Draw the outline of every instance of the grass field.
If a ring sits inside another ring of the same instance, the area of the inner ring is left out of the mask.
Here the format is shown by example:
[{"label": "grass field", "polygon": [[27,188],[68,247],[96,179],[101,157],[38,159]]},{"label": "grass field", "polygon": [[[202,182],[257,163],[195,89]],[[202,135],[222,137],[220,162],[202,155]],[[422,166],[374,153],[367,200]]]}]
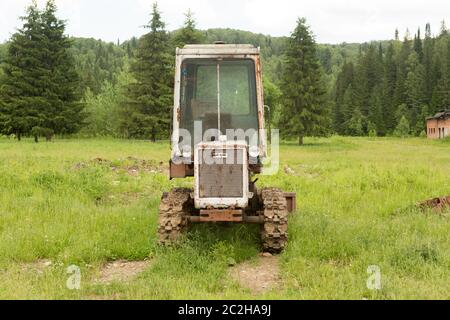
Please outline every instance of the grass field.
[{"label": "grass field", "polygon": [[[111,140],[68,140],[37,144],[0,139],[0,299],[253,299],[450,299],[450,213],[421,212],[415,205],[418,201],[450,194],[450,141],[430,141],[423,139],[382,139],[333,137],[329,139],[308,139],[306,145],[284,144],[281,148],[282,167],[278,176],[260,177],[260,185],[280,187],[298,194],[298,212],[291,218],[289,247],[280,258],[281,288],[256,295],[229,277],[229,262],[256,261],[260,251],[256,226],[221,227],[212,225],[195,226],[184,243],[179,248],[161,248],[156,245],[157,210],[161,193],[175,186],[190,186],[191,180],[168,181],[165,165],[170,157],[169,144]],[[119,260],[145,260],[149,261],[148,267],[133,280],[107,284],[96,282],[105,262]],[[369,265],[379,265],[382,277],[382,290],[370,291],[366,285]],[[81,269],[81,290],[69,290],[66,286],[68,265],[78,265]],[[38,267],[40,261],[47,261],[47,268]],[[290,167],[289,174],[282,169],[286,166]]]}]

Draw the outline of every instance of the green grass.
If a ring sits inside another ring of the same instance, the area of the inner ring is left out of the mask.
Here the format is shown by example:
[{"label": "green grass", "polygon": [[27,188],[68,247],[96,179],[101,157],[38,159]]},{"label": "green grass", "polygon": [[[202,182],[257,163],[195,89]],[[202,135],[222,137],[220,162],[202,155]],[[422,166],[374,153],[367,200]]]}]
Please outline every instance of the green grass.
[{"label": "green grass", "polygon": [[[283,289],[255,296],[228,277],[228,261],[233,258],[237,263],[257,258],[259,249],[257,227],[237,225],[232,227],[196,225],[179,248],[161,248],[156,245],[157,210],[161,193],[175,186],[189,186],[192,180],[169,181],[165,174],[146,171],[131,175],[128,168],[135,162],[130,157],[148,160],[148,165],[158,167],[161,161],[166,163],[170,155],[169,144],[114,140],[67,140],[36,144],[31,141],[16,142],[0,138],[0,299],[94,299],[98,298],[131,299],[244,299],[252,298],[295,299],[450,299],[450,225],[448,213],[420,212],[413,204],[428,198],[450,194],[450,141],[430,141],[423,139],[385,139],[333,137],[329,139],[309,139],[303,148],[288,142],[281,147],[282,167],[278,176],[260,177],[260,185],[280,187],[287,191],[298,192],[298,212],[290,219],[290,245],[280,258]],[[103,263],[116,259],[141,260],[151,258],[151,267],[131,282],[102,285],[95,282]],[[382,274],[382,291],[371,291],[366,288],[367,268],[371,265],[380,266]],[[66,268],[73,264],[78,265],[82,272],[81,290],[68,290]],[[41,273],[26,266],[41,259],[52,260],[52,266]],[[287,175],[282,168],[287,164],[297,175]],[[98,157],[112,162],[91,161]]]}]

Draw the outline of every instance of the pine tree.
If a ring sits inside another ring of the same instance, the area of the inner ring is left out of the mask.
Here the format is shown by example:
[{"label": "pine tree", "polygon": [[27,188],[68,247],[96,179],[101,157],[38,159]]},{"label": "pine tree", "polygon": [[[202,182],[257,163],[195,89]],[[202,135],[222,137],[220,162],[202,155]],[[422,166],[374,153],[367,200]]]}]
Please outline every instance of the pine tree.
[{"label": "pine tree", "polygon": [[[411,127],[416,128],[418,120],[420,122],[420,116],[422,112],[422,108],[426,101],[426,91],[424,77],[425,79],[425,71],[424,67],[420,63],[418,54],[415,52],[413,52],[408,59],[407,64],[407,68],[408,72],[405,84],[407,97],[406,105],[407,104],[411,121]],[[419,134],[421,132],[413,132]]]},{"label": "pine tree", "polygon": [[396,124],[395,117],[395,106],[394,102],[395,88],[397,73],[397,66],[395,58],[395,51],[393,42],[391,41],[386,51],[384,63],[383,90],[383,113],[384,125],[387,133],[392,133],[395,128]]},{"label": "pine tree", "polygon": [[426,28],[425,37],[423,47],[424,54],[423,59],[423,65],[425,70],[425,74],[424,78],[426,94],[426,99],[425,104],[430,105],[432,97],[434,84],[433,63],[433,54],[434,40],[431,34],[431,27],[429,23],[427,23]]},{"label": "pine tree", "polygon": [[[382,50],[374,44],[370,44],[366,52],[360,54],[355,74],[355,103],[364,118],[369,118],[372,97],[374,93],[375,88],[382,84],[383,78],[383,57]],[[376,94],[380,95],[376,98],[381,101],[382,95],[382,90],[378,90]],[[367,132],[367,127],[365,127],[363,131]]]},{"label": "pine tree", "polygon": [[14,133],[20,140],[22,135],[34,135],[36,143],[39,136],[44,136],[48,139],[55,133],[60,134],[76,132],[80,128],[83,118],[82,112],[83,106],[80,102],[81,98],[78,89],[78,76],[75,69],[74,63],[69,51],[71,43],[64,35],[65,26],[64,22],[56,18],[56,7],[53,0],[49,0],[43,12],[39,11],[35,0],[27,10],[27,16],[22,18],[24,25],[11,39],[6,60],[3,66],[5,74],[5,81],[0,93],[3,102],[0,106],[0,122],[2,126],[1,130],[6,134]]},{"label": "pine tree", "polygon": [[[345,105],[346,101],[345,100],[346,94],[351,95],[351,99],[353,99],[353,91],[352,86],[354,79],[354,67],[353,63],[344,62],[342,69],[337,78],[335,86],[334,108],[333,111],[333,127],[336,132],[340,134],[345,134],[345,126],[344,124],[347,120],[348,115],[347,110],[349,107]],[[347,97],[347,104],[350,98]]]},{"label": "pine tree", "polygon": [[198,44],[202,43],[205,39],[203,33],[196,29],[196,22],[194,18],[193,14],[189,8],[187,13],[185,14],[186,20],[185,20],[183,28],[178,31],[175,35],[173,41],[175,47],[181,48],[187,44]]},{"label": "pine tree", "polygon": [[371,98],[369,104],[369,109],[368,120],[372,127],[373,128],[368,128],[368,134],[371,130],[375,130],[377,134],[381,135],[385,135],[386,131],[383,117],[383,113],[382,96],[383,98],[382,84],[377,85],[372,92]]},{"label": "pine tree", "polygon": [[423,52],[423,47],[422,43],[421,34],[420,28],[419,27],[417,34],[416,36],[415,34],[413,45],[414,50],[417,54],[419,58],[419,61],[422,62],[424,53]]},{"label": "pine tree", "polygon": [[406,89],[405,85],[407,74],[407,61],[409,57],[412,50],[411,45],[411,41],[409,38],[409,31],[407,31],[400,51],[397,57],[397,70],[395,90],[394,99],[394,105],[398,106],[401,104],[406,103],[407,97]]},{"label": "pine tree", "polygon": [[65,34],[65,21],[61,20],[56,17],[57,8],[54,0],[48,0],[44,11],[42,15],[43,44],[46,49],[44,58],[47,77],[45,78],[47,90],[43,95],[49,105],[47,110],[48,116],[47,120],[43,126],[52,130],[58,134],[69,134],[78,132],[82,126],[85,115],[83,111],[85,105],[81,103],[82,97],[80,89],[80,80],[75,65],[75,61],[70,52],[72,46],[72,42]]},{"label": "pine tree", "polygon": [[147,28],[151,30],[141,38],[130,69],[135,80],[136,81],[128,86],[128,96],[129,100],[123,113],[123,118],[122,129],[126,136],[138,138],[151,138],[152,142],[159,138],[167,138],[169,132],[173,85],[172,73],[172,56],[170,52],[169,38],[156,3],[153,3],[152,18]]},{"label": "pine tree", "polygon": [[434,64],[433,73],[435,77],[435,84],[433,88],[433,92],[431,104],[433,113],[434,112],[445,110],[449,108],[450,104],[450,34],[442,34],[436,41],[435,49],[434,54]]},{"label": "pine tree", "polygon": [[440,35],[438,36],[442,37],[448,35],[449,32],[447,28],[445,20],[444,20],[441,22]]},{"label": "pine tree", "polygon": [[328,134],[330,129],[331,123],[330,111],[326,99],[326,92],[324,83],[322,77],[322,73],[316,53],[316,44],[313,36],[303,17],[297,21],[297,25],[294,31],[289,38],[285,54],[285,68],[282,79],[283,107],[282,116],[280,120],[280,127],[285,128],[282,133],[289,137],[297,137],[299,140],[299,144],[303,144],[303,138],[306,136],[323,136]]},{"label": "pine tree", "polygon": [[41,46],[42,36],[39,10],[36,1],[33,1],[31,5],[27,8],[27,15],[20,18],[24,23],[22,28],[17,31],[11,38],[6,58],[2,66],[4,73],[4,81],[0,93],[0,128],[1,132],[8,135],[14,133],[20,142],[22,136],[30,134],[33,127],[41,125],[44,121],[46,117],[42,113],[46,106],[46,102],[40,96],[44,89],[39,79],[42,75],[43,61]]},{"label": "pine tree", "polygon": [[363,116],[367,116],[368,112],[368,104],[370,97],[369,80],[367,74],[367,62],[364,54],[361,50],[360,52],[358,60],[355,70],[354,83],[353,91],[354,90],[353,96],[353,100],[356,108],[361,112]]}]

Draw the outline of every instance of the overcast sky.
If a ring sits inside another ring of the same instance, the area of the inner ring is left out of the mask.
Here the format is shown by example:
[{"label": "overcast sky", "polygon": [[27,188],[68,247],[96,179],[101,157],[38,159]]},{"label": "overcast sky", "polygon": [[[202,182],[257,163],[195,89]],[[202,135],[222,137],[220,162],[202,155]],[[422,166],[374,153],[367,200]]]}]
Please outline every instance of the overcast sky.
[{"label": "overcast sky", "polygon": [[[438,33],[442,19],[450,25],[450,0],[374,0],[370,1],[358,0],[227,0],[159,0],[158,3],[168,30],[177,29],[183,24],[184,14],[189,7],[194,13],[200,29],[223,27],[236,28],[275,36],[288,35],[292,30],[298,17],[306,17],[319,43],[360,42],[392,38],[397,27],[402,35],[408,27],[413,32],[420,26],[423,30],[427,21],[431,23],[433,33]],[[144,31],[142,27],[149,19],[149,14],[151,10],[152,0],[56,0],[59,8],[59,17],[68,20],[67,33],[72,36],[89,37],[111,41],[123,40],[142,35]],[[18,17],[23,15],[25,8],[32,0],[0,0],[0,42],[6,41],[20,24]],[[37,1],[42,4],[44,0]]]}]

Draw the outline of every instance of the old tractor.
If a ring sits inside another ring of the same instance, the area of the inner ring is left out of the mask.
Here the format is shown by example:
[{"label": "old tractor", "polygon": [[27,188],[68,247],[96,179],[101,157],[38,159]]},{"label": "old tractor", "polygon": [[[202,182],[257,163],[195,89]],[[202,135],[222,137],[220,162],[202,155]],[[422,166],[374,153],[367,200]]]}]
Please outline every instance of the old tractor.
[{"label": "old tractor", "polygon": [[296,201],[295,194],[283,192],[275,188],[256,189],[256,176],[262,173],[264,160],[267,156],[267,142],[264,113],[266,108],[264,104],[260,50],[251,45],[232,45],[219,42],[211,45],[188,45],[176,51],[176,65],[172,136],[172,155],[170,163],[170,179],[194,177],[194,188],[177,188],[163,195],[160,203],[158,232],[160,244],[171,244],[177,241],[191,223],[252,223],[261,225],[261,238],[264,252],[279,253],[285,248],[288,238],[288,214],[295,210]]}]

